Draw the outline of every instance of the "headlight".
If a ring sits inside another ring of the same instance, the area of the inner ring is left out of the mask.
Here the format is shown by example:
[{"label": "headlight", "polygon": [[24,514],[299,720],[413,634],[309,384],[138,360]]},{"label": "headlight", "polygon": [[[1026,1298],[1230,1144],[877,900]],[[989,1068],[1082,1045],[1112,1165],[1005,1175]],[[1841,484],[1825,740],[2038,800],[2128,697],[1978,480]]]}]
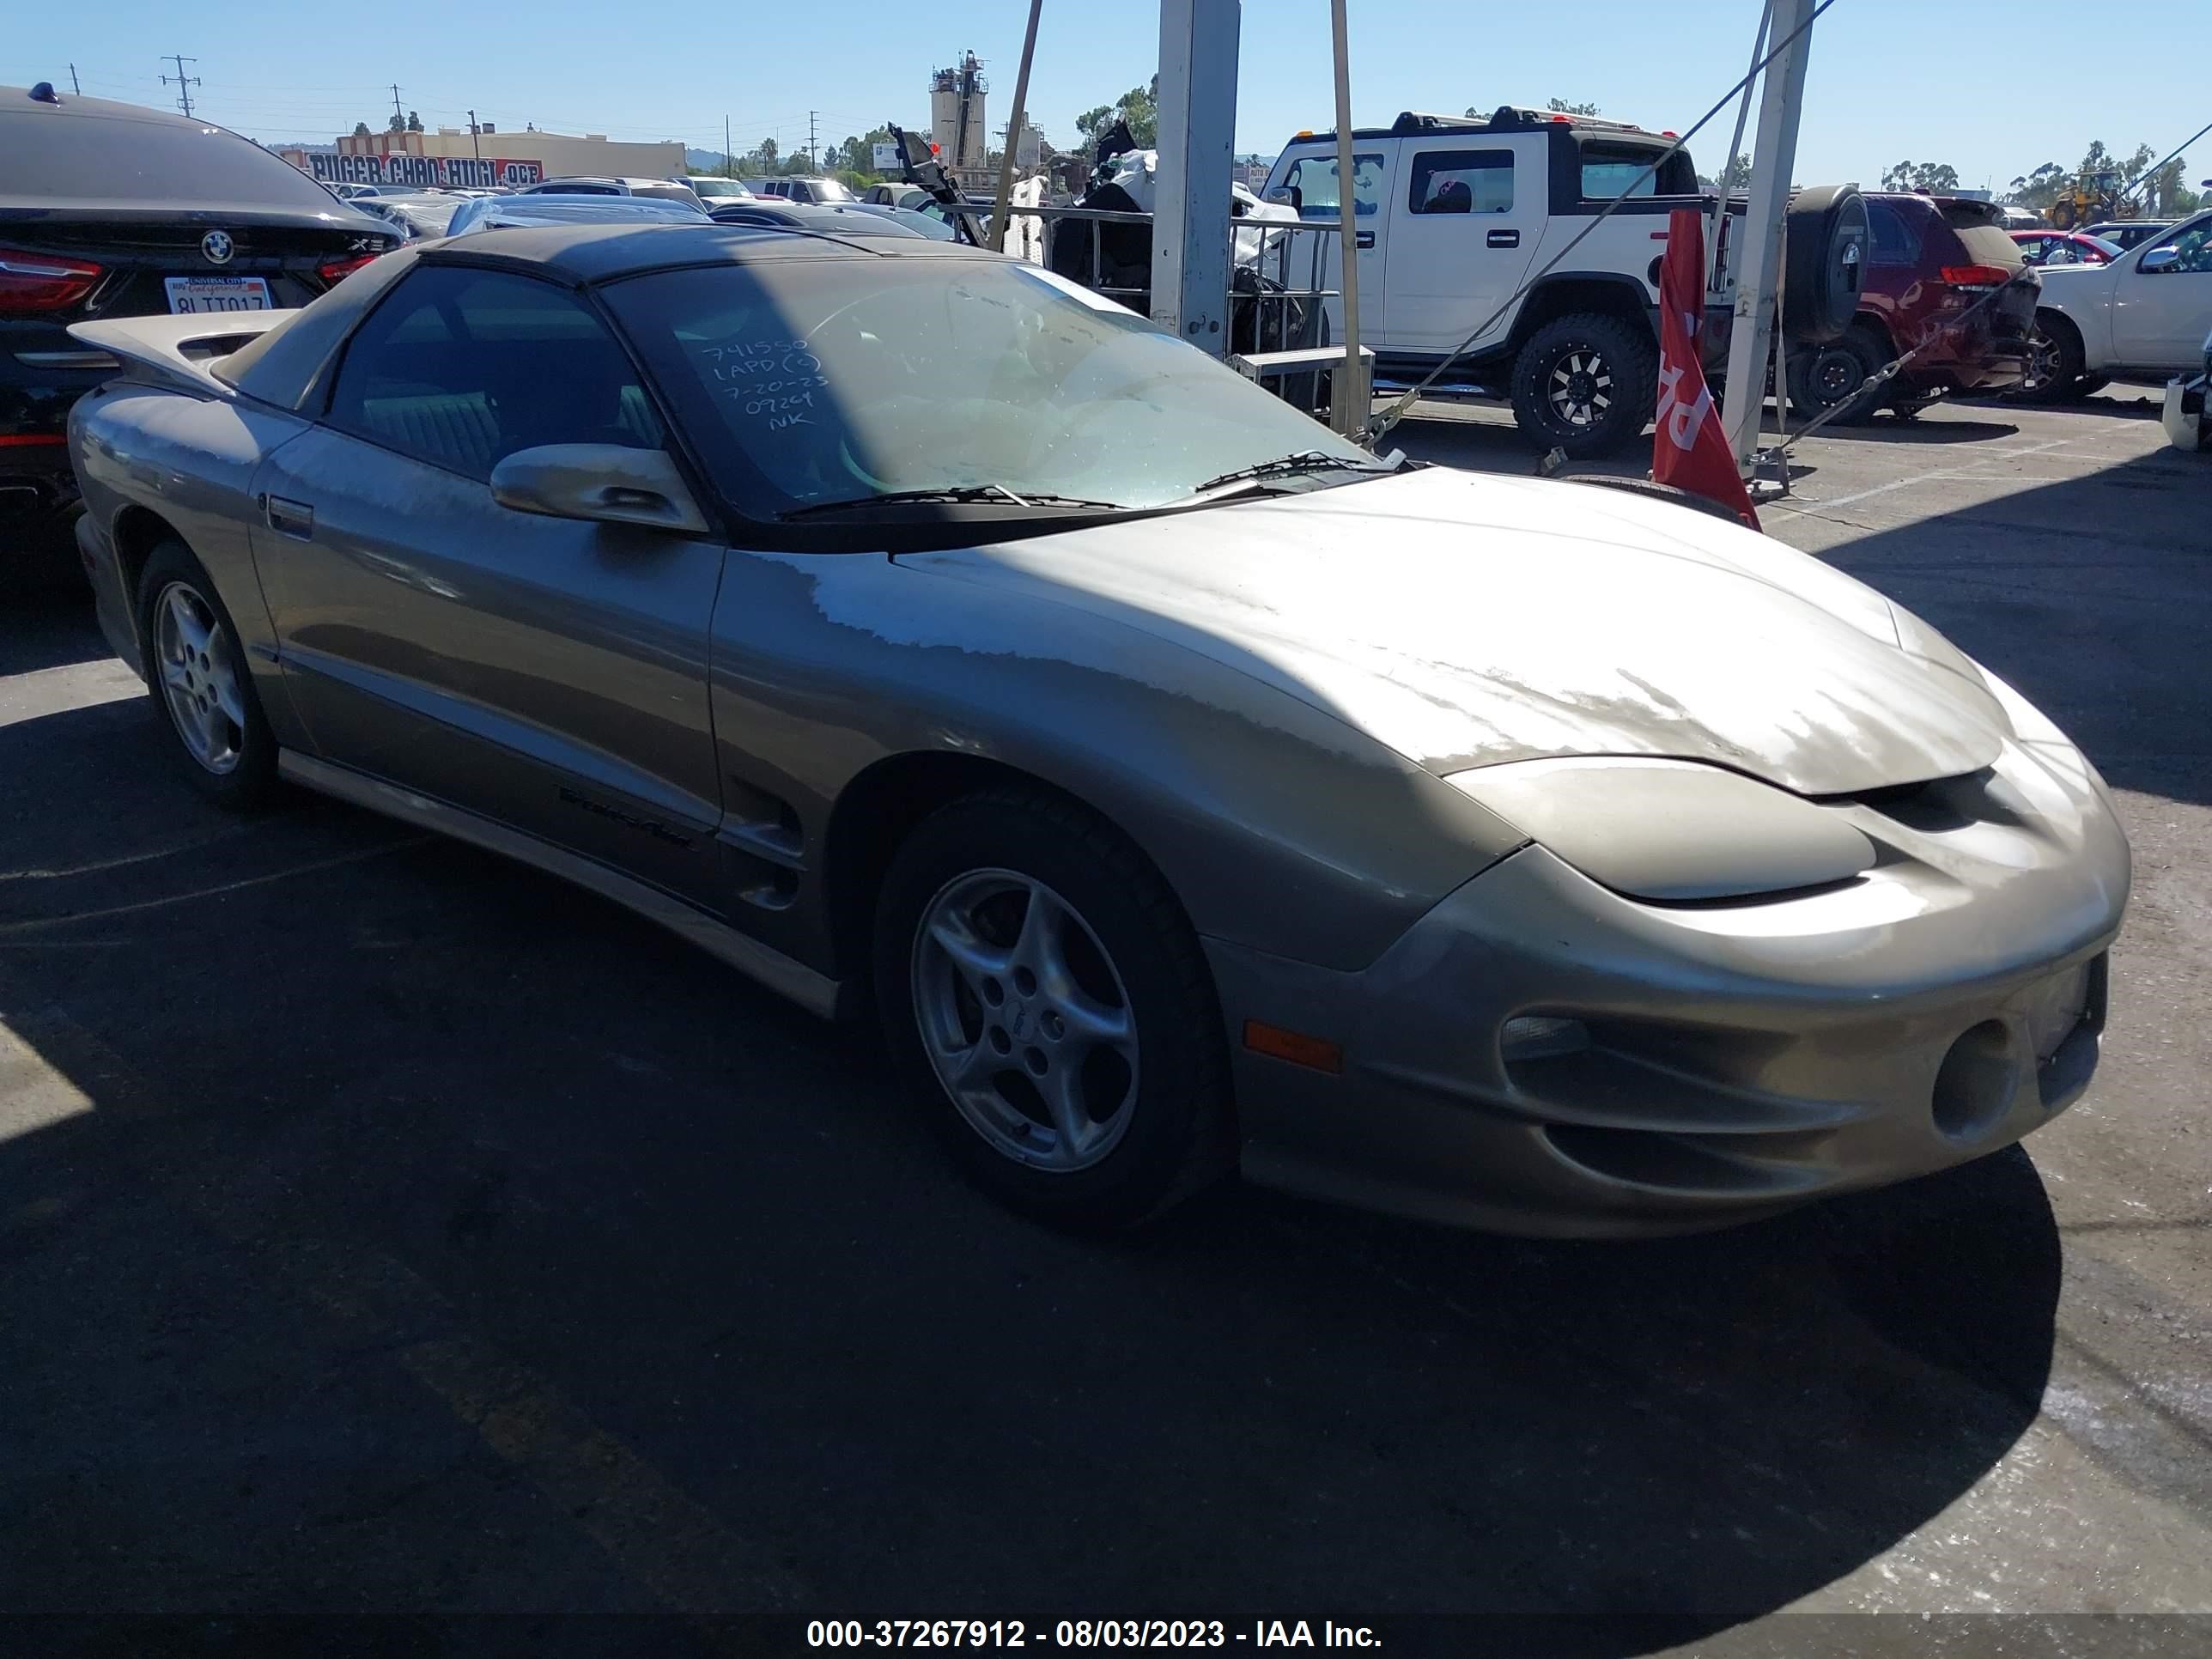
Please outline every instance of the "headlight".
[{"label": "headlight", "polygon": [[1632,897],[1679,902],[1749,896],[1817,886],[1848,878],[1872,866],[1876,856],[1869,839],[1829,809],[1739,774],[1696,762],[1623,757],[1571,757],[1506,763],[1454,775],[1447,781],[1593,880]]}]

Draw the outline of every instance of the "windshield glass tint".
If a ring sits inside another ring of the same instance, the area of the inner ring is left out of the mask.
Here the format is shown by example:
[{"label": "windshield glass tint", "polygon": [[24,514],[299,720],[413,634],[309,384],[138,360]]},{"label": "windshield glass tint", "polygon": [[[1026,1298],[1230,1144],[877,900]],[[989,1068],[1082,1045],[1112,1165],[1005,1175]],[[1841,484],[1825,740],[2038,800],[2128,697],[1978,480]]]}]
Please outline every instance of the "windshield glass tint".
[{"label": "windshield glass tint", "polygon": [[1027,264],[983,258],[794,258],[656,274],[611,285],[605,294],[736,507],[759,519],[800,506],[917,489],[998,486],[1020,495],[1062,495],[1144,507],[1178,501],[1216,475],[1295,453],[1316,451],[1371,467],[1372,458],[1224,366],[1133,313]]}]

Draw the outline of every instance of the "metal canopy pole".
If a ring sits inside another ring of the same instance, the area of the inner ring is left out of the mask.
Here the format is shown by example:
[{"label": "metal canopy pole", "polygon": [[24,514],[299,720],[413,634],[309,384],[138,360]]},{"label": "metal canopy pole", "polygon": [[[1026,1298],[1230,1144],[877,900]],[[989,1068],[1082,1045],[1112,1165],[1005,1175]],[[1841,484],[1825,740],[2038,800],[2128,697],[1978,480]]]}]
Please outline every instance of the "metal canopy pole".
[{"label": "metal canopy pole", "polygon": [[1152,316],[1159,325],[1218,357],[1224,354],[1228,342],[1231,177],[1241,21],[1239,0],[1162,0],[1158,93],[1158,162],[1154,203]]},{"label": "metal canopy pole", "polygon": [[1003,252],[1009,218],[1010,197],[1020,138],[1027,123],[1026,100],[1042,0],[1031,0],[1006,142],[1004,145],[994,201],[990,246],[995,251]]},{"label": "metal canopy pole", "polygon": [[[1767,366],[1774,341],[1773,318],[1783,272],[1786,211],[1796,150],[1816,0],[1773,0],[1771,35],[1784,43],[1765,68],[1738,276],[1724,397],[1724,426],[1740,471],[1747,471],[1755,448],[1765,398]],[[1777,390],[1786,398],[1786,384]]]},{"label": "metal canopy pole", "polygon": [[1332,20],[1340,234],[1339,240],[1345,367],[1337,377],[1330,402],[1331,425],[1340,433],[1352,434],[1364,429],[1372,414],[1371,405],[1359,408],[1352,391],[1362,384],[1356,208],[1356,180],[1349,82],[1346,0],[1332,0]]}]

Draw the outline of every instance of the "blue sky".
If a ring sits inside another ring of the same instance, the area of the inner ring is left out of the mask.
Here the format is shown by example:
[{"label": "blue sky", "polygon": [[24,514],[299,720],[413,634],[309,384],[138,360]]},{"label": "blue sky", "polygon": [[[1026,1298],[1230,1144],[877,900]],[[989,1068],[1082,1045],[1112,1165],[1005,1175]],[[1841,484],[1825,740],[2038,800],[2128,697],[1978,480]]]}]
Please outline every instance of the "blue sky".
[{"label": "blue sky", "polygon": [[[392,82],[428,125],[465,124],[469,106],[495,124],[720,145],[726,114],[740,152],[769,134],[786,149],[805,144],[811,107],[825,144],[888,119],[926,121],[927,72],[971,46],[988,62],[992,125],[1006,121],[1026,10],[1024,0],[898,0],[897,3],[619,10],[586,0],[541,0],[525,7],[398,3],[364,9],[280,0],[210,0],[182,10],[168,0],[103,0],[65,8],[20,0],[0,40],[0,82],[66,82],[73,60],[88,94],[166,104],[156,52],[196,54],[202,112],[260,139],[326,137],[390,113]],[[1796,176],[1875,184],[1883,167],[1901,159],[1951,162],[1966,185],[2003,185],[2046,159],[2072,166],[2095,137],[2124,155],[2146,142],[2165,152],[2212,116],[2212,9],[2192,3],[2085,15],[2075,0],[1840,0],[1817,27]],[[1607,114],[1660,129],[1689,123],[1744,70],[1757,1],[1351,0],[1355,120],[1381,124],[1402,108],[1445,111],[1564,98],[1595,100]],[[1156,64],[1157,29],[1150,7],[1046,0],[1030,106],[1051,139],[1071,143],[1074,115],[1148,78]],[[1331,121],[1327,0],[1244,0],[1238,146],[1272,154],[1291,131]],[[1726,144],[1726,115],[1692,149],[1709,172]],[[2191,183],[2212,175],[2212,137],[2189,157]],[[2111,70],[2072,81],[2069,70],[2084,52]]]}]

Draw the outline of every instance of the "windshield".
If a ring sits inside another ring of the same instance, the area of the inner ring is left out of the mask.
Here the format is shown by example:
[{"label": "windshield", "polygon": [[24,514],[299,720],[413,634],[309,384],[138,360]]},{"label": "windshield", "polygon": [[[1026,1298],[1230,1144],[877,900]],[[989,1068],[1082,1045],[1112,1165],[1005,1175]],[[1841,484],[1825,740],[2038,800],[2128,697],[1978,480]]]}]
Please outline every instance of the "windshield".
[{"label": "windshield", "polygon": [[844,203],[856,200],[854,193],[837,179],[823,178],[810,181],[815,200],[824,203]]},{"label": "windshield", "polygon": [[995,488],[1019,497],[1061,496],[1142,508],[1181,501],[1217,476],[1300,452],[1371,470],[1373,458],[1217,362],[1124,309],[1032,265],[988,258],[804,258],[652,274],[611,285],[605,295],[702,450],[726,497],[757,519],[805,507],[915,490]]}]

